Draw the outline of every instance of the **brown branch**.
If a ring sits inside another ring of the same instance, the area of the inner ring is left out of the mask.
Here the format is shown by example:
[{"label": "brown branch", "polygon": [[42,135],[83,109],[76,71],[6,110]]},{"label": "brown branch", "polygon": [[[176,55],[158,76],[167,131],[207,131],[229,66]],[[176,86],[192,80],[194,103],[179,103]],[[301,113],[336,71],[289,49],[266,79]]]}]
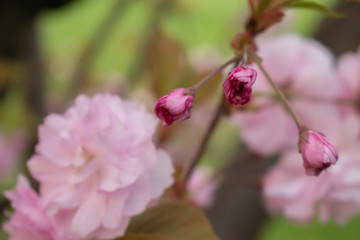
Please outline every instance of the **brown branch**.
[{"label": "brown branch", "polygon": [[35,24],[31,22],[31,24],[26,35],[26,43],[24,43],[24,58],[27,69],[28,78],[26,79],[25,88],[25,95],[26,103],[31,112],[35,118],[35,125],[44,117],[45,113],[45,80],[43,62],[41,56],[39,43],[37,31]]},{"label": "brown branch", "polygon": [[225,107],[226,99],[224,95],[222,95],[221,99],[217,108],[211,120],[203,138],[194,156],[189,163],[188,167],[184,169],[184,170],[182,174],[185,184],[189,180],[196,166],[197,165],[206,149],[206,145],[207,146],[216,127],[219,122],[221,116],[225,111]]},{"label": "brown branch", "polygon": [[128,71],[127,76],[131,81],[130,83],[134,86],[142,73],[141,69],[143,68],[147,54],[146,53],[150,43],[160,27],[161,19],[162,15],[171,7],[174,0],[158,0],[154,2],[153,7],[151,11],[151,15],[147,25],[145,27],[137,47],[137,51],[134,55],[134,60],[130,67]]}]

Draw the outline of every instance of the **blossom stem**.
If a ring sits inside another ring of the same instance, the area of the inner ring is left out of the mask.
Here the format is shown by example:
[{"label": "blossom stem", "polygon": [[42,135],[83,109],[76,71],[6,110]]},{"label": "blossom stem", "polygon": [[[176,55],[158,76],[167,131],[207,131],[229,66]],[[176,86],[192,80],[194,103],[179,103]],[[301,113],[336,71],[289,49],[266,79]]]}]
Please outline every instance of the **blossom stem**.
[{"label": "blossom stem", "polygon": [[262,65],[260,61],[260,58],[254,53],[252,53],[253,58],[252,58],[254,61],[258,66],[273,89],[275,92],[275,93],[285,109],[291,116],[295,122],[297,126],[297,127],[300,131],[303,127],[303,125],[288,101],[282,91],[279,89],[270,76],[266,71]]},{"label": "blossom stem", "polygon": [[202,79],[194,85],[191,87],[187,89],[187,94],[191,95],[195,95],[198,90],[207,82],[212,78],[218,73],[224,69],[229,65],[235,62],[236,62],[243,57],[243,53],[241,52],[221,65],[215,69],[209,74]]},{"label": "blossom stem", "polygon": [[226,102],[225,100],[225,96],[222,96],[222,97],[210,123],[208,127],[197,151],[187,167],[185,167],[182,173],[182,179],[184,179],[185,184],[189,180],[193,171],[200,160],[202,156],[205,151],[209,141],[218,123],[219,123],[220,117],[224,111],[225,110],[224,106]]}]

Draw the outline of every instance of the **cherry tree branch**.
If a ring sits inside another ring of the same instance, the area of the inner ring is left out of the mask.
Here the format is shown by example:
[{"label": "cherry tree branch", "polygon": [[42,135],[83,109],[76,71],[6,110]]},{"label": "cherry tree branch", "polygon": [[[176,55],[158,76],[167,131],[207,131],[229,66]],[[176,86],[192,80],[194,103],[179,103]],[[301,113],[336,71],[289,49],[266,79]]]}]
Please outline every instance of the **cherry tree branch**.
[{"label": "cherry tree branch", "polygon": [[206,147],[208,144],[213,134],[216,127],[219,122],[221,116],[224,112],[225,111],[225,107],[226,99],[224,95],[222,95],[221,99],[215,112],[207,128],[204,136],[201,141],[198,149],[186,168],[184,170],[182,173],[182,178],[184,179],[185,183],[188,182],[196,166],[199,162],[206,149]]}]

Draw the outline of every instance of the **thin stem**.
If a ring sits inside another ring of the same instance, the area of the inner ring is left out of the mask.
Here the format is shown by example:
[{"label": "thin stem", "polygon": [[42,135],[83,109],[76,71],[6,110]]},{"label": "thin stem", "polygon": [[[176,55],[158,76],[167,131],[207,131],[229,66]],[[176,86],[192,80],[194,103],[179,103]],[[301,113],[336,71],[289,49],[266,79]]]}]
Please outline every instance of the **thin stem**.
[{"label": "thin stem", "polygon": [[189,164],[184,170],[182,173],[182,179],[184,179],[185,183],[189,180],[192,173],[194,169],[200,160],[202,156],[205,151],[209,141],[218,123],[219,123],[220,117],[224,110],[225,98],[226,97],[222,96],[216,111],[214,114],[202,140],[198,149],[194,156],[189,163]]},{"label": "thin stem", "polygon": [[26,103],[32,114],[34,115],[36,123],[35,125],[37,125],[45,115],[45,74],[43,65],[43,61],[41,51],[41,44],[39,41],[39,36],[38,31],[34,23],[32,23],[27,33],[27,37],[25,55],[25,59],[27,64],[28,70],[28,78],[25,86],[26,92]]},{"label": "thin stem", "polygon": [[194,85],[191,87],[186,90],[188,90],[188,94],[194,95],[204,84],[212,78],[218,73],[224,69],[229,65],[237,61],[242,58],[243,54],[244,53],[240,53],[227,61],[215,69],[209,74],[202,79]]},{"label": "thin stem", "polygon": [[258,56],[253,53],[252,52],[253,59],[263,73],[265,77],[266,78],[278,97],[283,106],[286,110],[291,116],[295,122],[299,130],[303,128],[302,127],[303,125],[290,105],[288,101],[283,93],[277,86],[266,71],[263,67]]}]

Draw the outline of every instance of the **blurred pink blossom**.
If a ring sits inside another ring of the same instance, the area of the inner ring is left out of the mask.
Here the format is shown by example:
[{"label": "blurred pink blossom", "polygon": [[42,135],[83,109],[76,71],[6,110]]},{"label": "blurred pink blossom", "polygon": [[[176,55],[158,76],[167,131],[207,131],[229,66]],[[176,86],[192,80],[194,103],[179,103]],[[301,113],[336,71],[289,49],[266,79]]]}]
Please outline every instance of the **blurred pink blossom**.
[{"label": "blurred pink blossom", "polygon": [[263,193],[265,202],[268,210],[273,214],[282,214],[287,218],[291,220],[304,223],[310,221],[314,215],[314,205],[319,198],[325,194],[321,193],[329,186],[326,180],[327,171],[316,178],[305,175],[302,165],[301,155],[298,152],[294,151],[284,153],[277,164],[265,177],[263,181]]},{"label": "blurred pink blossom", "polygon": [[[262,63],[264,67],[275,82],[288,98],[292,107],[306,125],[323,133],[331,140],[336,136],[332,126],[337,125],[340,118],[338,108],[330,104],[321,102],[315,100],[320,97],[335,97],[338,93],[339,84],[336,77],[334,66],[334,58],[328,50],[317,42],[294,35],[285,35],[277,38],[267,40],[259,44],[259,55],[262,59]],[[257,96],[251,101],[248,111],[239,111],[233,114],[232,119],[235,124],[240,127],[241,138],[243,139],[249,148],[255,152],[263,155],[274,154],[290,148],[296,148],[298,137],[298,130],[293,120],[278,101],[274,100],[273,91],[260,70],[254,66],[259,75],[257,80],[253,87],[253,94]]]},{"label": "blurred pink blossom", "polygon": [[69,108],[64,115],[52,114],[46,118],[44,124],[39,127],[39,142],[36,148],[36,153],[28,163],[31,173],[40,183],[40,192],[48,213],[53,217],[57,227],[66,231],[68,235],[78,239],[106,239],[113,238],[123,235],[131,217],[144,211],[152,200],[159,198],[167,187],[173,183],[173,168],[170,157],[164,151],[156,149],[152,140],[153,135],[157,122],[156,118],[141,106],[133,102],[125,101],[114,95],[106,94],[97,94],[92,98],[82,95],[76,98],[75,105]]},{"label": "blurred pink blossom", "polygon": [[335,165],[325,171],[319,177],[306,176],[301,165],[301,156],[297,151],[285,152],[279,162],[263,179],[263,192],[264,200],[269,211],[274,214],[282,214],[289,219],[298,222],[306,223],[310,221],[318,214],[321,221],[324,222],[334,219],[339,223],[344,223],[351,217],[360,211],[360,143],[358,136],[360,129],[360,124],[356,115],[349,115],[344,121],[342,125],[338,130],[338,137],[335,145],[339,153],[339,160]]},{"label": "blurred pink blossom", "polygon": [[339,98],[345,103],[346,99],[348,104],[342,104],[341,106],[342,114],[345,115],[352,112],[359,112],[360,108],[359,102],[360,88],[360,47],[357,53],[347,53],[341,56],[338,61],[337,70],[338,77],[340,81],[340,87]]},{"label": "blurred pink blossom", "polygon": [[20,132],[17,132],[11,135],[5,135],[1,133],[0,134],[0,176],[2,176],[14,170],[18,164],[26,147],[27,143],[26,137],[25,137],[24,133]]},{"label": "blurred pink blossom", "polygon": [[206,167],[202,167],[200,166],[195,169],[189,181],[188,188],[190,195],[191,200],[197,205],[204,208],[209,207],[211,206],[214,200],[214,195],[216,188],[216,184],[213,178],[213,172],[210,168]]},{"label": "blurred pink blossom", "polygon": [[243,105],[247,103],[251,100],[252,92],[252,87],[255,82],[257,77],[257,73],[254,69],[250,68],[245,68],[241,65],[237,66],[229,75],[227,79],[222,86],[224,88],[226,97],[228,101],[232,104],[237,105]]},{"label": "blurred pink blossom", "polygon": [[191,110],[193,103],[194,99],[194,95],[188,95],[184,93],[185,89],[184,88],[180,88],[171,91],[166,95],[162,97],[156,102],[154,110],[159,119],[164,121],[163,125],[170,125],[174,122],[181,121],[188,119],[191,115]]},{"label": "blurred pink blossom", "polygon": [[356,98],[359,96],[360,90],[360,48],[359,48],[358,52],[354,53],[348,53],[341,56],[338,61],[337,70],[338,75],[340,80],[341,88],[340,96],[344,98]]},{"label": "blurred pink blossom", "polygon": [[327,140],[325,136],[320,133],[311,130],[307,130],[300,133],[300,137],[299,140],[300,144],[300,148],[303,159],[303,165],[305,169],[307,175],[311,176],[313,175],[317,176],[324,170],[331,166],[329,165],[335,164],[338,158],[337,152],[334,146]]},{"label": "blurred pink blossom", "polygon": [[4,229],[9,235],[9,240],[22,240],[26,239],[33,240],[31,239],[44,240],[63,240],[68,238],[60,238],[55,229],[50,219],[46,214],[40,200],[39,196],[31,188],[25,177],[20,175],[16,186],[14,190],[5,193],[5,195],[11,202],[12,206],[16,211],[10,215],[10,220],[4,224]]}]

